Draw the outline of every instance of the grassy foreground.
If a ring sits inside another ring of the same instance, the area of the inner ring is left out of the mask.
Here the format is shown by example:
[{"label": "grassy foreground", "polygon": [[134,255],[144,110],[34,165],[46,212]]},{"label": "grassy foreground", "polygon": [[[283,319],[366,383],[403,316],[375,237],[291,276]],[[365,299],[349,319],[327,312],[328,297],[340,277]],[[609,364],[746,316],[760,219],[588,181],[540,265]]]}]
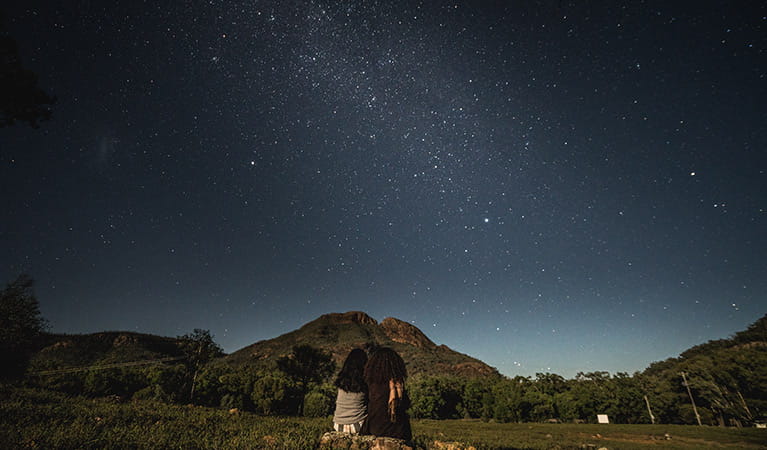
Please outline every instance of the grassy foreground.
[{"label": "grassy foreground", "polygon": [[[330,429],[330,419],[264,417],[242,412],[234,413],[216,409],[148,402],[115,403],[105,399],[70,398],[57,393],[20,389],[0,391],[0,448],[168,448],[191,449],[199,448],[240,449],[259,448],[310,449],[315,447],[322,433]],[[413,421],[415,441],[423,446],[429,446],[435,440],[446,442],[457,441],[473,445],[479,449],[522,449],[579,448],[638,449],[656,448],[687,449],[711,447],[741,449],[767,449],[767,430],[661,425],[496,424],[477,421],[423,421]],[[664,439],[667,432],[671,440]]]}]

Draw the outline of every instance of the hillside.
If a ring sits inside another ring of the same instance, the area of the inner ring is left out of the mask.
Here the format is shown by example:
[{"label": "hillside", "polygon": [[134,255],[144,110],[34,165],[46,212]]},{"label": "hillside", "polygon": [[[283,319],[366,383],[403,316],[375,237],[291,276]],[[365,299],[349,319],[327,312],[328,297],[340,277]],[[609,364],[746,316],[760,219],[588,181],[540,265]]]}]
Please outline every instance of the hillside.
[{"label": "hillside", "polygon": [[[654,363],[638,375],[645,385],[653,387],[659,402],[674,403],[674,393],[678,404],[683,404],[689,395],[682,378],[683,373],[699,408],[703,406],[708,412],[703,415],[703,422],[715,422],[721,425],[727,424],[726,417],[734,417],[741,421],[748,423],[767,412],[767,314],[742,331],[737,333],[730,338],[711,341],[693,347],[683,352],[677,357]],[[688,422],[692,422],[690,410],[687,410]],[[676,415],[685,415],[681,410]]]},{"label": "hillside", "polygon": [[31,372],[53,369],[57,369],[159,359],[173,357],[181,357],[182,353],[178,339],[147,334],[119,331],[106,331],[97,333],[77,335],[57,334],[46,334],[40,343],[40,350],[33,356],[30,366]]},{"label": "hillside", "polygon": [[418,328],[406,322],[393,318],[387,318],[379,323],[374,319],[363,312],[352,312],[326,314],[296,330],[272,339],[261,341],[243,348],[223,358],[220,362],[232,366],[251,366],[267,368],[273,367],[277,358],[289,354],[295,345],[306,344],[322,349],[331,354],[339,367],[350,350],[354,348],[364,348],[373,345],[391,347],[400,353],[405,361],[410,375],[452,374],[471,377],[499,376],[498,371],[479,360],[455,351],[446,346],[435,344]]}]

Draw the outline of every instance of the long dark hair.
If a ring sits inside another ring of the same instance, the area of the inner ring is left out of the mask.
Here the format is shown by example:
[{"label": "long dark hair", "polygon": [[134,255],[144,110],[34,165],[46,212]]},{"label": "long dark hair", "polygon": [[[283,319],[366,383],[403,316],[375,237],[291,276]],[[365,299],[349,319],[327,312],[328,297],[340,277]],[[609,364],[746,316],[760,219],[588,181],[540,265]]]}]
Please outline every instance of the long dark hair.
[{"label": "long dark hair", "polygon": [[364,374],[364,378],[367,384],[376,384],[387,383],[391,380],[404,382],[407,376],[407,373],[404,361],[396,351],[387,347],[380,347],[373,352],[368,361],[365,367]]},{"label": "long dark hair", "polygon": [[347,357],[340,372],[335,381],[335,386],[347,392],[367,392],[367,386],[363,377],[364,373],[364,369],[368,360],[366,352],[360,349],[353,349]]}]

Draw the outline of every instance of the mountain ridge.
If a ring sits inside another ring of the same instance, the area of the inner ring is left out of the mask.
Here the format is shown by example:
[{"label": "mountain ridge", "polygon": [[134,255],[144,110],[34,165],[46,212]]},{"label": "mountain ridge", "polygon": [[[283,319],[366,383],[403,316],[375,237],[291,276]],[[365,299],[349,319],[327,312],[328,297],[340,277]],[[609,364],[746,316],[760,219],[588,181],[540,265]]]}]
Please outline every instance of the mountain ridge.
[{"label": "mountain ridge", "polygon": [[405,361],[410,375],[426,375],[450,373],[462,376],[473,377],[501,376],[496,369],[477,359],[454,350],[444,345],[437,345],[415,326],[402,320],[391,317],[384,318],[380,323],[363,311],[349,311],[344,313],[327,313],[303,325],[297,329],[274,338],[256,342],[233,352],[221,358],[218,362],[231,366],[253,366],[266,369],[273,368],[277,358],[288,355],[295,345],[307,344],[330,353],[339,368],[350,349],[356,348],[371,348],[377,346],[387,346],[393,348],[400,353]]},{"label": "mountain ridge", "polygon": [[[214,363],[232,366],[253,366],[269,370],[276,368],[275,359],[289,354],[293,346],[303,344],[329,349],[338,366],[352,348],[373,344],[390,346],[402,354],[407,363],[410,375],[451,373],[470,376],[501,376],[497,370],[479,360],[455,351],[444,345],[437,345],[416,327],[399,319],[387,318],[379,322],[362,311],[351,311],[344,313],[327,313],[297,329],[274,338],[256,342],[215,360]],[[179,338],[160,336],[129,331],[103,331],[89,334],[46,333],[39,343],[38,350],[31,358],[30,372],[46,370],[182,356]],[[701,356],[709,356],[721,351],[736,352],[763,350],[767,345],[767,314],[744,329],[729,337],[702,343],[685,350],[677,356],[653,362],[639,373],[650,374]]]}]

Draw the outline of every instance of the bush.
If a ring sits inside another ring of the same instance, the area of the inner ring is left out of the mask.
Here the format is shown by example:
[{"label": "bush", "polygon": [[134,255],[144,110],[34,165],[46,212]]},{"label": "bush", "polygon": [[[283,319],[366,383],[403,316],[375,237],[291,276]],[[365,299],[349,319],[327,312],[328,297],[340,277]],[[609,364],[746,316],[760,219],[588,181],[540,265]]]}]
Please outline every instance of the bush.
[{"label": "bush", "polygon": [[267,415],[293,415],[297,414],[300,404],[301,398],[300,394],[301,390],[297,383],[280,372],[276,372],[264,375],[254,383],[251,397],[253,401],[256,412]]},{"label": "bush", "polygon": [[326,417],[332,413],[333,406],[333,401],[324,392],[316,391],[316,390],[308,393],[304,398],[304,416],[309,417]]},{"label": "bush", "polygon": [[246,404],[245,397],[241,394],[234,394],[230,393],[224,395],[221,400],[220,406],[225,409],[231,410],[232,409],[237,409],[242,411],[248,409]]},{"label": "bush", "polygon": [[407,387],[411,402],[410,414],[415,418],[424,418],[439,419],[458,418],[464,416],[464,410],[462,404],[462,391],[461,380],[452,377],[438,376],[429,376],[416,379],[409,383]]}]

